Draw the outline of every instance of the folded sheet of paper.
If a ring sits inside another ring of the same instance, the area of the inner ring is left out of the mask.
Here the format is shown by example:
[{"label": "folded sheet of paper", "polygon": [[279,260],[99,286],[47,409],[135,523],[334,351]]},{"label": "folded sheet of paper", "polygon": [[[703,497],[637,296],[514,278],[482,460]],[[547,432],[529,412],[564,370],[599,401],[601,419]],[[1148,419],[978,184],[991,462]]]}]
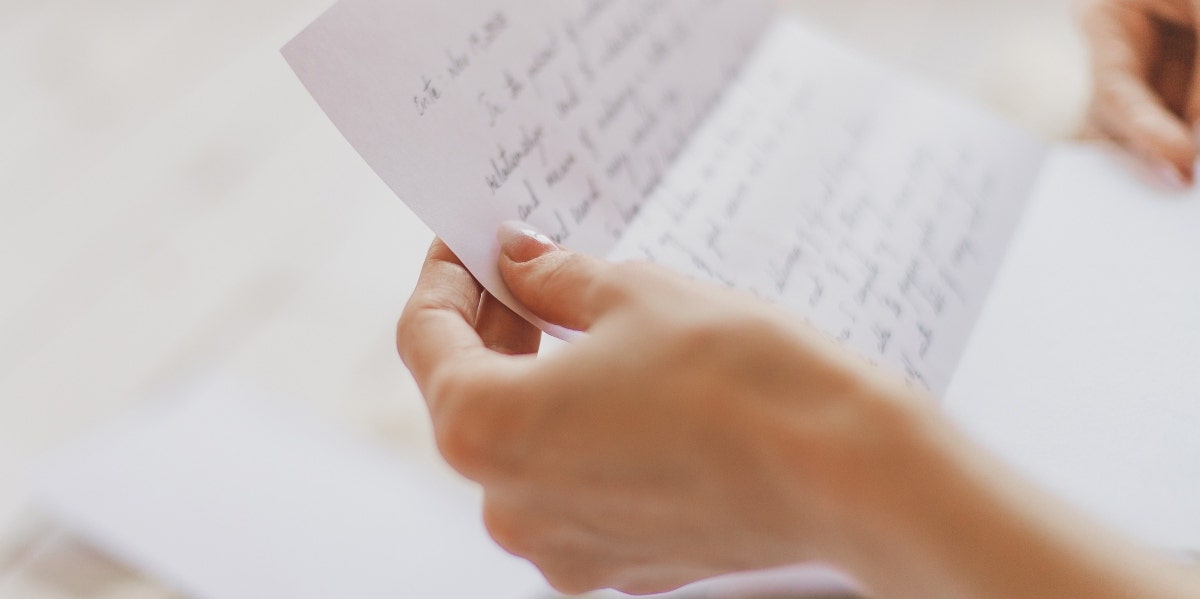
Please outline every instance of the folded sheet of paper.
[{"label": "folded sheet of paper", "polygon": [[[1196,279],[1200,234],[1195,197],[1165,201],[1121,173],[1121,167],[1093,148],[1051,148],[992,116],[871,62],[797,22],[770,18],[766,3],[749,0],[548,0],[524,4],[518,13],[502,2],[343,0],[285,48],[285,55],[311,93],[368,163],[452,247],[489,290],[552,333],[565,334],[515,306],[496,274],[494,230],[506,219],[524,220],[577,249],[617,260],[649,260],[777,302],[867,357],[951,398],[952,412],[987,442],[1041,480],[1157,546],[1200,548],[1195,509],[1200,503],[1195,456],[1200,455],[1196,408],[1200,401]],[[1011,261],[995,299],[988,296],[1004,261]],[[1144,267],[1109,269],[1135,255]]]},{"label": "folded sheet of paper", "polygon": [[[194,599],[328,599],[335,596],[363,599],[429,598],[540,599],[555,596],[530,564],[506,554],[490,540],[481,523],[479,493],[456,479],[388,451],[358,441],[288,410],[276,399],[244,383],[219,378],[192,385],[78,444],[46,467],[36,493],[43,510],[89,542]],[[671,597],[742,598],[744,592],[765,593],[782,588],[820,593],[846,588],[846,580],[822,568],[793,568],[745,579],[732,577],[699,585]]]},{"label": "folded sheet of paper", "polygon": [[516,306],[497,275],[495,231],[503,220],[524,220],[579,250],[620,260],[650,258],[693,275],[748,290],[792,308],[832,335],[939,391],[944,390],[1041,163],[1044,147],[1029,136],[962,102],[916,86],[789,20],[768,25],[770,3],[753,0],[542,0],[511,11],[504,2],[344,0],[284,48],[286,57],[320,105],[379,175],[456,253],[490,291],[551,333],[565,334]]}]

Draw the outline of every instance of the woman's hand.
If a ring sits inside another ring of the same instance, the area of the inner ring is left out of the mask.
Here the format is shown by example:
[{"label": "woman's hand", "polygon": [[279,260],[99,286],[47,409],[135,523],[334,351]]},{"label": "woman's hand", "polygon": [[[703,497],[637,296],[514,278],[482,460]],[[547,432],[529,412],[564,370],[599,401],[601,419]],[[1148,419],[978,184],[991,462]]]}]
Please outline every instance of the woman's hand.
[{"label": "woman's hand", "polygon": [[589,334],[556,355],[536,360],[539,332],[489,296],[443,244],[434,242],[417,290],[398,325],[399,349],[428,400],[440,449],[451,466],[484,486],[486,525],[498,544],[536,564],[557,589],[573,593],[609,587],[637,593],[663,591],[719,574],[835,557],[838,548],[865,541],[872,519],[871,502],[904,455],[900,441],[926,407],[902,381],[883,376],[804,325],[756,299],[689,281],[647,264],[615,265],[558,248],[542,236],[509,228],[503,235],[502,273],[515,296],[542,319]]},{"label": "woman's hand", "polygon": [[1197,599],[1200,586],[1194,575],[1116,537],[1039,492],[962,437],[905,384],[868,366],[812,330],[757,300],[685,280],[649,265],[614,265],[557,248],[543,236],[510,228],[502,233],[501,271],[514,295],[541,318],[589,334],[553,357],[535,359],[540,333],[488,295],[442,242],[434,242],[414,296],[399,323],[398,346],[428,400],[440,449],[451,466],[483,485],[485,522],[498,544],[536,564],[558,590],[579,592],[608,587],[646,595],[712,576],[815,560],[834,563],[887,599],[1052,597]]},{"label": "woman's hand", "polygon": [[1200,79],[1197,75],[1197,30],[1200,25],[1200,0],[1088,0],[1084,3],[1083,24],[1093,56],[1094,95],[1089,118],[1089,133],[1114,141],[1139,158],[1169,187],[1180,190],[1194,183],[1197,152],[1195,128],[1200,119]]}]

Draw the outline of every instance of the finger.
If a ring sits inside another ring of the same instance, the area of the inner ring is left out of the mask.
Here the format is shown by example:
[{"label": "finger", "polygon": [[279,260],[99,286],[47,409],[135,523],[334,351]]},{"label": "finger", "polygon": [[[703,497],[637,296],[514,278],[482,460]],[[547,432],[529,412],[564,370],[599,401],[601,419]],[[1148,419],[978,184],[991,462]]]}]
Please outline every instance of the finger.
[{"label": "finger", "polygon": [[496,299],[490,293],[484,292],[479,307],[479,312],[476,319],[475,328],[485,346],[494,351],[509,355],[529,355],[538,353],[541,337],[541,331]]},{"label": "finger", "polygon": [[1110,136],[1092,119],[1087,119],[1077,133],[1075,138],[1081,141],[1092,142],[1105,142],[1110,141]]},{"label": "finger", "polygon": [[1187,106],[1184,113],[1195,140],[1200,127],[1200,76],[1200,43],[1197,43],[1197,29],[1200,25],[1200,1],[1193,0],[1191,4],[1193,8],[1192,21],[1189,25],[1189,34],[1185,38],[1190,44],[1191,56],[1182,54],[1187,51],[1186,47],[1177,49],[1182,56],[1168,58],[1180,61],[1191,59],[1192,70],[1188,80]]},{"label": "finger", "polygon": [[[1196,0],[1142,0],[1139,4],[1144,6],[1148,14],[1164,22],[1181,26],[1191,25],[1194,21]],[[1125,6],[1124,10],[1134,10]]]},{"label": "finger", "polygon": [[1160,175],[1170,181],[1190,185],[1194,180],[1194,164],[1197,151],[1189,128],[1181,118],[1167,108],[1160,97],[1151,90],[1145,82],[1122,75],[1111,75],[1098,97],[1097,115],[1100,127],[1116,141],[1143,160]]},{"label": "finger", "polygon": [[1152,72],[1147,48],[1138,45],[1154,45],[1156,37],[1155,23],[1149,15],[1125,10],[1099,8],[1086,14],[1085,28],[1094,53],[1096,92],[1094,115],[1103,129],[1117,141],[1145,159],[1165,177],[1177,179],[1181,184],[1193,181],[1193,166],[1197,152],[1189,128],[1179,116],[1170,111],[1150,82]]},{"label": "finger", "polygon": [[416,288],[399,322],[397,332],[397,346],[402,359],[427,397],[439,371],[476,360],[500,359],[499,355],[487,350],[483,341],[473,326],[479,307],[482,290],[479,284],[443,242],[436,239],[430,249]]},{"label": "finger", "polygon": [[1195,35],[1189,30],[1185,31],[1176,27],[1169,27],[1168,31],[1163,32],[1159,59],[1152,76],[1153,86],[1164,104],[1173,114],[1187,116],[1186,122],[1190,124],[1194,120],[1189,116],[1195,56]]},{"label": "finger", "polygon": [[519,223],[506,223],[498,233],[502,248],[499,267],[506,284],[517,300],[538,316],[548,322],[575,330],[586,331],[604,314],[628,298],[624,288],[613,280],[611,273],[614,266],[599,259],[560,248],[548,238],[526,225]]}]

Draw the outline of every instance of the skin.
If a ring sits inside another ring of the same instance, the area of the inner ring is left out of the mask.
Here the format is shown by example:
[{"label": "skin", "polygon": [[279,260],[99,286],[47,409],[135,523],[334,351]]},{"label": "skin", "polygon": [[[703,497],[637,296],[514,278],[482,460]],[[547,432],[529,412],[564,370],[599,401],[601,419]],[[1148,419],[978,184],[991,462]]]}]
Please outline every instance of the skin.
[{"label": "skin", "polygon": [[453,254],[439,240],[433,244],[416,290],[398,325],[398,348],[426,396],[440,450],[452,466],[484,487],[484,522],[499,545],[538,566],[551,584],[567,594],[611,587],[637,595],[665,591],[714,575],[812,561],[836,564],[860,580],[868,593],[891,598],[975,597],[1197,598],[1200,583],[1180,568],[1100,529],[1018,478],[955,431],[920,393],[900,379],[870,366],[801,322],[754,298],[687,280],[645,264],[614,265],[557,247],[533,231],[504,228],[500,269],[513,294],[540,318],[589,334],[559,353],[538,359],[539,332],[486,294]]},{"label": "skin", "polygon": [[1196,126],[1200,121],[1200,77],[1197,72],[1197,27],[1200,22],[1200,0],[1086,0],[1081,3],[1081,22],[1092,54],[1094,90],[1085,136],[1111,140],[1139,159],[1167,186],[1174,189],[1183,189],[1194,185],[1197,154]]},{"label": "skin", "polygon": [[[1195,574],[1104,530],[1021,479],[961,435],[932,408],[929,399],[897,377],[873,368],[799,321],[750,297],[688,281],[649,265],[612,265],[555,246],[531,230],[504,229],[500,270],[516,298],[542,319],[589,334],[560,353],[538,360],[539,332],[487,294],[443,243],[435,241],[398,329],[398,349],[427,398],[440,450],[450,464],[485,490],[484,520],[498,544],[538,566],[551,584],[567,594],[609,587],[637,594],[665,591],[714,575],[812,561],[836,564],[862,582],[866,594],[891,598],[1200,598],[1200,583]],[[1200,18],[1200,0],[1091,0],[1082,3],[1081,20],[1093,53],[1095,87],[1087,134],[1119,143],[1174,190],[1194,184],[1200,102],[1196,33]]]}]

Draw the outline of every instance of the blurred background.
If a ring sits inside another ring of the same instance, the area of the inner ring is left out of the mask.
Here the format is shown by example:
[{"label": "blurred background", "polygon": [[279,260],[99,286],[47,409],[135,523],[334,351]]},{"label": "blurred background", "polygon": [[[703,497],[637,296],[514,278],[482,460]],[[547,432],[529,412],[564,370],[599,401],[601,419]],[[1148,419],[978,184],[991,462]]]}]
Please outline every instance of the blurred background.
[{"label": "blurred background", "polygon": [[[40,461],[98,424],[119,416],[180,381],[214,372],[231,373],[259,383],[348,430],[436,464],[423,403],[393,349],[393,324],[412,287],[431,233],[378,181],[322,114],[279,57],[278,48],[331,4],[332,0],[0,0],[0,598],[166,598],[174,595],[77,541],[60,538],[29,506],[29,477]],[[1067,137],[1076,129],[1086,102],[1086,57],[1072,23],[1068,0],[796,0],[783,3],[880,59],[964,94],[1050,139]]]}]

